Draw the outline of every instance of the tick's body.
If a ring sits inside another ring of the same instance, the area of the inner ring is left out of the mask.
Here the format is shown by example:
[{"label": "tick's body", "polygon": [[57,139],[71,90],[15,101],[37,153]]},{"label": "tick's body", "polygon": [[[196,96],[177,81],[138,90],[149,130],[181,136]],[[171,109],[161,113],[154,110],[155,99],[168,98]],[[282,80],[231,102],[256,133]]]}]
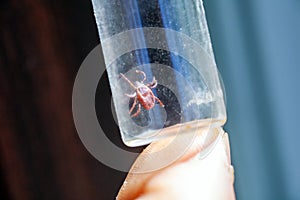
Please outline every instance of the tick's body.
[{"label": "tick's body", "polygon": [[132,94],[124,94],[130,98],[134,98],[134,101],[132,106],[130,109],[129,113],[131,114],[134,108],[138,105],[138,110],[133,114],[130,116],[134,117],[139,115],[141,110],[141,106],[143,106],[146,110],[150,110],[154,107],[156,102],[157,102],[161,105],[160,106],[164,107],[164,105],[154,94],[151,89],[151,88],[155,88],[157,86],[157,82],[154,76],[152,82],[148,84],[144,84],[145,79],[146,81],[146,76],[144,72],[136,69],[136,73],[139,73],[143,75],[143,80],[140,82],[136,81],[137,86],[134,85],[125,75],[121,73],[120,75],[134,88],[135,92]]}]

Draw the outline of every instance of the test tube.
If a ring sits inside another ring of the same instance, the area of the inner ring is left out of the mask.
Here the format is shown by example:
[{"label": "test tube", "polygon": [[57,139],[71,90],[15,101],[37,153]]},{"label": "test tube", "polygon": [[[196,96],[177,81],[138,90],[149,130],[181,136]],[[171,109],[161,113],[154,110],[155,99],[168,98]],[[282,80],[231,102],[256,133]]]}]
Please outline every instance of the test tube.
[{"label": "test tube", "polygon": [[186,134],[192,129],[197,129],[207,127],[220,127],[226,122],[226,112],[223,94],[213,53],[202,0],[92,0],[96,20],[102,46],[105,63],[109,79],[114,105],[123,142],[129,146],[140,146],[162,138],[178,134]]}]

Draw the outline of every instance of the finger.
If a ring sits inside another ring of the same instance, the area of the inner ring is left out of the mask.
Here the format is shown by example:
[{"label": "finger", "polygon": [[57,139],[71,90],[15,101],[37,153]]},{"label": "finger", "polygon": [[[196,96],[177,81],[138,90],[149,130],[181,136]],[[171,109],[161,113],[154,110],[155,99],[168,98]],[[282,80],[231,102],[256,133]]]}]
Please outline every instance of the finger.
[{"label": "finger", "polygon": [[[126,179],[123,184],[120,190],[118,195],[118,199],[134,199],[140,192],[141,194],[142,187],[147,181],[164,169],[155,170],[148,173],[140,173],[148,170],[147,169],[154,168],[162,163],[165,163],[166,157],[170,157],[177,153],[176,150],[181,148],[178,146],[182,145],[174,142],[172,137],[168,137],[168,138],[151,143],[140,155],[136,160],[129,172]],[[208,127],[207,129],[201,129],[197,134],[196,138],[193,137],[194,140],[191,146],[183,156],[178,158],[175,162],[171,163],[166,163],[171,166],[189,159],[196,155],[204,149],[208,148],[217,138],[217,137],[223,133],[223,130],[215,129],[218,131],[208,131]],[[184,134],[180,134],[176,136],[179,142],[184,144],[186,140],[190,140],[194,130],[191,130],[191,133]],[[172,150],[169,153],[173,155],[171,155],[160,150],[170,146]],[[157,152],[164,152],[162,153],[156,154],[156,156],[152,156]]]},{"label": "finger", "polygon": [[225,145],[220,141],[208,157],[202,160],[200,160],[196,157],[189,160],[170,167],[170,168],[159,173],[154,176],[146,182],[137,199],[142,200],[151,199],[155,199],[192,200],[196,199],[223,200],[230,200],[235,199],[233,187],[233,172],[232,168],[228,163],[228,159],[225,150]]},{"label": "finger", "polygon": [[[148,147],[144,151],[133,166],[118,194],[118,199],[134,199],[138,197],[141,198],[146,198],[150,197],[157,200],[158,196],[153,195],[160,195],[162,199],[165,197],[161,195],[167,195],[169,199],[173,195],[180,199],[180,195],[170,192],[173,191],[180,191],[180,194],[185,196],[185,200],[189,198],[185,195],[196,195],[196,192],[199,191],[199,185],[204,182],[204,186],[209,186],[202,180],[209,179],[208,175],[212,176],[213,174],[207,173],[207,170],[215,174],[221,173],[223,175],[227,174],[230,179],[224,179],[223,183],[227,180],[226,184],[228,187],[225,191],[230,192],[230,191],[234,199],[233,182],[233,171],[230,165],[230,152],[228,138],[227,134],[224,134],[223,139],[217,144],[222,144],[222,148],[215,148],[213,152],[218,152],[208,156],[211,157],[218,156],[213,159],[206,158],[202,160],[199,160],[199,154],[204,149],[208,149],[207,145],[211,145],[212,141],[217,141],[216,137],[221,134],[219,129],[218,132],[212,135],[209,142],[207,142],[207,135],[204,135],[205,131],[200,132],[197,137],[192,146],[185,155],[179,159],[173,164],[166,168],[149,173],[134,173],[144,165],[147,165],[149,153],[154,152],[163,147],[171,141],[169,139],[153,143]],[[214,166],[222,166],[223,171],[218,169],[217,173],[211,168],[204,168],[211,165]],[[223,165],[219,165],[210,163],[215,160],[223,162]],[[185,187],[180,187],[183,183]],[[170,190],[171,187],[175,190]],[[197,190],[193,187],[196,186]],[[219,177],[225,177],[224,175]]]}]

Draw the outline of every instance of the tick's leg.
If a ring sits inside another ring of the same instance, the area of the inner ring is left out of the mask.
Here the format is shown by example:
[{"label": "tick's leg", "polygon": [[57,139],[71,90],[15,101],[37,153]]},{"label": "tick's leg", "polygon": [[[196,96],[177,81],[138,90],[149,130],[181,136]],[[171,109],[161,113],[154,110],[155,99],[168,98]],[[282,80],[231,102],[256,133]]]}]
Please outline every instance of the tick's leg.
[{"label": "tick's leg", "polygon": [[135,117],[139,115],[141,110],[141,104],[138,104],[138,111],[137,109],[136,113],[132,114],[131,117]]},{"label": "tick's leg", "polygon": [[155,97],[156,101],[160,104],[161,107],[164,107],[164,105],[159,98]]},{"label": "tick's leg", "polygon": [[154,76],[153,79],[151,83],[147,84],[147,86],[151,88],[155,88],[157,86],[157,82]]},{"label": "tick's leg", "polygon": [[129,113],[131,114],[131,113],[135,107],[137,103],[137,98],[135,98],[133,103],[130,109]]},{"label": "tick's leg", "polygon": [[124,74],[120,73],[120,75],[124,80],[130,84],[130,86],[134,88],[135,89],[137,88],[135,86]]},{"label": "tick's leg", "polygon": [[143,83],[146,79],[146,77],[145,72],[144,72],[140,70],[136,70],[136,73],[139,73],[143,75],[143,80],[141,82]]},{"label": "tick's leg", "polygon": [[126,94],[125,92],[125,94],[127,97],[132,98],[136,97],[136,92],[132,93],[134,94]]}]

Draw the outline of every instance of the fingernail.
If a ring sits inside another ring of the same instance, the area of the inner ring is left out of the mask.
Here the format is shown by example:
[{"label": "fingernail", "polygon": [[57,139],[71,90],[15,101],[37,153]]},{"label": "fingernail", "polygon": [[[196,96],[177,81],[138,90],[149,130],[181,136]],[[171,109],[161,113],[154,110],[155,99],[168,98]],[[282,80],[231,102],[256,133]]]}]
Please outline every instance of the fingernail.
[{"label": "fingernail", "polygon": [[225,132],[222,137],[222,141],[224,146],[227,158],[228,165],[231,165],[231,160],[230,147],[229,138],[227,133]]}]

